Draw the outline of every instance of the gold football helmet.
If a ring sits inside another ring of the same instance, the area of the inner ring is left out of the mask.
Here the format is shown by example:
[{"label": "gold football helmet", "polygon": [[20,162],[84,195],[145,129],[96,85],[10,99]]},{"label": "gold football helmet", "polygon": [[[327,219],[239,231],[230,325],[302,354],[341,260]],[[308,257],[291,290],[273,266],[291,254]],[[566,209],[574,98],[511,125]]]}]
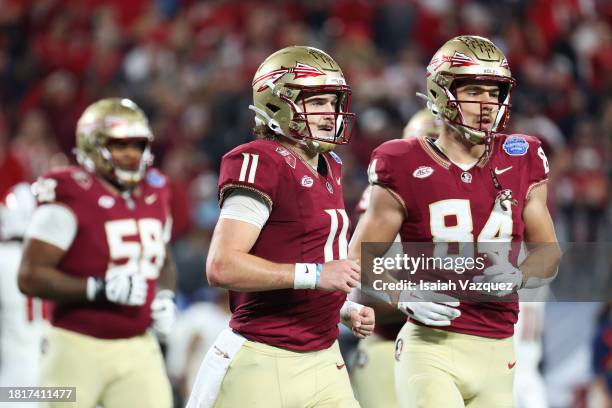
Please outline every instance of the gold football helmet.
[{"label": "gold football helmet", "polygon": [[[457,101],[454,93],[457,80],[467,79],[472,80],[495,81],[499,83],[499,94],[497,114],[493,121],[491,132],[499,132],[504,129],[509,119],[511,95],[515,82],[511,75],[507,60],[502,51],[489,40],[483,37],[467,35],[456,37],[446,42],[433,56],[427,68],[427,95],[429,109],[457,130],[473,143],[480,143],[485,137],[488,132],[481,127],[477,128],[465,124],[459,103],[471,101]],[[481,112],[485,103],[481,103]]]},{"label": "gold football helmet", "polygon": [[[77,124],[76,135],[76,147],[75,152],[77,160],[86,170],[111,178],[124,187],[133,187],[142,180],[148,167],[153,163],[153,156],[150,150],[150,146],[154,138],[147,119],[143,111],[132,100],[119,98],[106,98],[98,101],[88,106],[79,119]],[[107,143],[112,139],[133,139],[145,141],[145,146],[137,171],[122,169],[113,162]]]},{"label": "gold football helmet", "polygon": [[423,135],[429,137],[436,138],[438,137],[442,127],[442,121],[433,115],[431,111],[427,108],[420,110],[414,114],[406,125],[403,131],[403,139],[407,139]]},{"label": "gold football helmet", "polygon": [[[331,150],[335,144],[345,144],[350,140],[355,114],[348,112],[351,92],[340,67],[328,54],[316,48],[304,46],[290,46],[273,53],[259,66],[252,83],[254,104],[249,107],[256,113],[256,125],[264,124],[276,133],[310,146],[319,151]],[[309,96],[323,93],[336,94],[338,99],[335,112],[307,112],[303,101]],[[313,134],[308,123],[309,115],[331,115],[334,119],[334,135],[327,137],[318,137]]]}]

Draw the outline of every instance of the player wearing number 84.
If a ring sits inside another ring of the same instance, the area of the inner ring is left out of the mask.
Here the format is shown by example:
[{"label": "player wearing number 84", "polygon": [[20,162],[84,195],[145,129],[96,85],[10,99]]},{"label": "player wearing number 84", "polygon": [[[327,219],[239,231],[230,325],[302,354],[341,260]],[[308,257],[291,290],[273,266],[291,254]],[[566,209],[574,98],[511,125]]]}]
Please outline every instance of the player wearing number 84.
[{"label": "player wearing number 84", "polygon": [[219,182],[220,218],[215,229],[207,259],[207,276],[210,284],[230,289],[231,320],[229,329],[221,334],[203,361],[187,407],[301,407],[310,406],[356,407],[347,373],[336,341],[341,314],[356,336],[363,337],[373,332],[373,309],[346,302],[346,296],[359,280],[358,264],[347,260],[349,222],[344,205],[341,178],[341,158],[332,151],[335,145],[349,142],[354,115],[348,111],[350,90],[337,63],[323,51],[311,47],[291,46],[280,50],[268,57],[257,70],[252,83],[256,124],[254,130],[257,140],[239,146],[223,156]]},{"label": "player wearing number 84", "polygon": [[173,298],[175,271],[167,245],[170,237],[171,223],[168,186],[163,175],[150,167],[153,158],[150,151],[153,135],[143,111],[128,99],[110,98],[95,102],[85,110],[77,125],[77,160],[80,165],[51,170],[32,187],[39,203],[26,234],[26,241],[19,273],[19,287],[23,293],[52,301],[51,326],[45,335],[41,367],[41,386],[76,387],[78,407],[154,407],[167,408],[172,405],[171,392],[158,342],[147,329],[151,326],[154,332],[162,337],[168,334],[175,314]]},{"label": "player wearing number 84", "polygon": [[[545,284],[554,276],[560,255],[553,225],[546,204],[548,164],[538,140],[530,136],[501,134],[509,117],[512,90],[515,85],[504,54],[488,39],[475,36],[461,36],[448,40],[433,57],[426,72],[428,109],[445,124],[436,140],[425,135],[407,140],[394,140],[384,143],[372,153],[368,177],[372,186],[369,204],[356,229],[350,245],[349,258],[360,259],[362,242],[392,242],[398,232],[404,242],[525,242],[548,243],[553,253],[546,262],[536,260],[530,253],[518,269],[506,260],[487,267],[478,282],[509,283],[513,290],[490,291],[492,295],[506,295],[521,287],[535,287]],[[395,352],[395,386],[400,406],[433,408],[486,407],[512,407],[512,387],[514,359],[512,336],[518,313],[517,301],[497,302],[428,302],[411,292],[401,292],[394,302],[409,318],[397,337]]]}]

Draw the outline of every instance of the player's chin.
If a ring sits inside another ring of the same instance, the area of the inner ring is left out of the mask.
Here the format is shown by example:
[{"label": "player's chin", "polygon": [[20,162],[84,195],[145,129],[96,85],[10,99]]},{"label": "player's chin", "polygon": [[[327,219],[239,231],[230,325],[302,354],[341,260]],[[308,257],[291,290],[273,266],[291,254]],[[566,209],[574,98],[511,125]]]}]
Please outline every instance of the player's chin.
[{"label": "player's chin", "polygon": [[330,141],[334,140],[335,134],[335,130],[331,127],[318,127],[317,129],[313,131],[313,137],[320,141],[330,140]]},{"label": "player's chin", "polygon": [[491,131],[493,127],[493,121],[489,119],[487,119],[480,121],[479,119],[473,128],[478,129],[481,131]]}]

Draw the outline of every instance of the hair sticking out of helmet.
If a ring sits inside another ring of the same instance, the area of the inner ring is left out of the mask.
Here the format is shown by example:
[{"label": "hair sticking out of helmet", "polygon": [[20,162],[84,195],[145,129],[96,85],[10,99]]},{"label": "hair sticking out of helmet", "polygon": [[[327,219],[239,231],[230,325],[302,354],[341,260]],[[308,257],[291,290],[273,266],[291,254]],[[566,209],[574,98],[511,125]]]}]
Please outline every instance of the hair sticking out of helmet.
[{"label": "hair sticking out of helmet", "polygon": [[[505,127],[509,119],[511,103],[511,95],[515,82],[511,75],[507,60],[502,51],[489,40],[483,37],[467,35],[453,38],[444,44],[433,56],[428,66],[426,75],[428,108],[472,143],[483,143],[487,134],[501,132]],[[473,84],[480,82],[489,84],[493,83],[498,86],[498,96],[495,102],[489,101],[483,102],[467,99],[457,99],[457,84],[468,82]],[[462,109],[462,105],[479,103],[480,116],[485,116],[489,113],[493,113],[494,117],[485,125],[482,121],[476,124],[468,122]]]},{"label": "hair sticking out of helmet", "polygon": [[[316,48],[304,46],[291,46],[280,50],[269,56],[259,67],[252,82],[253,96],[253,104],[249,107],[256,113],[255,120],[257,125],[265,125],[276,134],[284,136],[301,144],[312,147],[319,151],[331,150],[335,144],[347,144],[351,136],[355,115],[349,109],[351,91],[338,64],[326,53]],[[318,98],[317,106],[309,102]]]},{"label": "hair sticking out of helmet", "polygon": [[36,200],[28,183],[20,183],[11,188],[0,204],[0,238],[3,240],[22,239],[24,236],[33,213],[36,207]]},{"label": "hair sticking out of helmet", "polygon": [[[106,98],[98,101],[88,106],[81,116],[77,124],[76,135],[76,147],[75,152],[77,160],[86,170],[103,176],[125,188],[131,188],[138,184],[143,178],[147,168],[153,163],[153,157],[150,146],[154,138],[147,119],[144,113],[135,103],[128,99],[114,98]],[[109,147],[110,142],[126,143],[131,141],[142,141],[144,146],[142,155],[136,169],[128,168],[122,168],[119,164],[114,162]]]}]

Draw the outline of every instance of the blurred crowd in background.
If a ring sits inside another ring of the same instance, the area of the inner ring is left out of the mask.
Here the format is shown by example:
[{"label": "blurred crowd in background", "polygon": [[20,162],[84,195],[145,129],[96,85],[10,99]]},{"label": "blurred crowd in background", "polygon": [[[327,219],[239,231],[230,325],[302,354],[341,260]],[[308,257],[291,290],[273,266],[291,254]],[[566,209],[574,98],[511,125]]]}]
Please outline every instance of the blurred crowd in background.
[{"label": "blurred crowd in background", "polygon": [[169,177],[173,190],[174,241],[173,248],[179,272],[179,288],[185,302],[212,296],[205,288],[204,260],[208,241],[217,218],[216,181],[220,159],[229,149],[252,139],[253,113],[247,109],[252,100],[251,79],[258,65],[276,49],[289,45],[311,45],[327,51],[339,62],[352,88],[351,110],[357,113],[357,129],[350,144],[337,149],[345,164],[343,181],[347,208],[352,210],[367,182],[366,169],[371,151],[383,141],[398,137],[410,116],[425,105],[415,94],[425,89],[425,67],[438,47],[456,34],[476,34],[488,37],[505,52],[516,81],[509,132],[534,135],[542,139],[551,164],[549,203],[561,241],[609,241],[612,237],[610,195],[612,144],[612,3],[608,0],[498,0],[494,2],[470,0],[266,0],[197,1],[193,0],[0,0],[0,196],[17,181],[33,181],[51,166],[73,163],[74,129],[79,116],[88,104],[102,97],[121,96],[132,98],[149,116],[156,139],[154,145],[157,166]]}]

